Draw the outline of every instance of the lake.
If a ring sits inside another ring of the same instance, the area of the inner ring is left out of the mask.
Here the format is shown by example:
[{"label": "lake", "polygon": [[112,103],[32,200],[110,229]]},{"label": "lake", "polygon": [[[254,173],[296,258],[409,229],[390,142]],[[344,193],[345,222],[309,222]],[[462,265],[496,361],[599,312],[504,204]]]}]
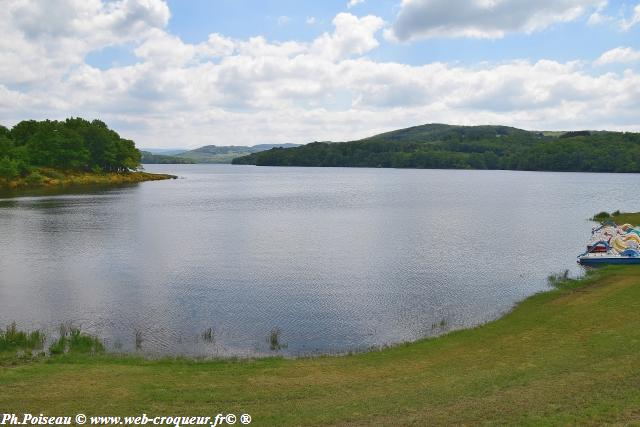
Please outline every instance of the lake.
[{"label": "lake", "polygon": [[[583,251],[593,224],[586,219],[601,210],[638,210],[631,195],[640,191],[638,175],[501,171],[293,168],[217,165],[147,165],[147,171],[177,174],[180,179],[113,188],[24,195],[0,195],[0,326],[15,321],[21,328],[41,328],[54,338],[61,323],[71,324],[102,338],[112,351],[136,351],[136,332],[139,351],[151,355],[248,356],[271,354],[298,355],[342,353],[413,340],[486,322],[508,311],[517,301],[548,288],[546,276],[569,269],[574,276],[582,273],[575,256]],[[271,349],[270,336],[277,329],[279,348]]]}]

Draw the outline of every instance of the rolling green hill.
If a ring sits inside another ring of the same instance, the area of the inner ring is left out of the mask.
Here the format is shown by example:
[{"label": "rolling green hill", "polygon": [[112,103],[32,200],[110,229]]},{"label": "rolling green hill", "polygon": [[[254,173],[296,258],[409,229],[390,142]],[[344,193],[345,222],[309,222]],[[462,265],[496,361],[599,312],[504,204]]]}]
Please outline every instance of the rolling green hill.
[{"label": "rolling green hill", "polygon": [[251,164],[265,166],[377,167],[460,169],[492,169],[558,171],[625,172],[640,172],[640,134],[636,133],[580,131],[576,132],[546,132],[530,131],[504,126],[458,126],[442,124],[429,124],[380,134],[362,140],[339,143],[315,142],[301,147],[285,149],[276,148],[234,159],[233,164]]},{"label": "rolling green hill", "polygon": [[156,154],[146,151],[141,151],[141,163],[144,164],[191,164],[196,163],[194,160],[186,158],[182,158],[170,155]]},{"label": "rolling green hill", "polygon": [[275,147],[291,148],[299,146],[296,144],[261,144],[253,146],[221,146],[209,145],[175,155],[177,158],[190,160],[194,163],[231,163],[233,159],[254,153],[271,149]]},{"label": "rolling green hill", "polygon": [[490,138],[509,136],[513,136],[528,137],[533,135],[540,136],[538,132],[531,132],[511,127],[503,126],[458,126],[434,123],[397,130],[380,134],[360,140],[363,142],[370,142],[374,141],[379,142],[394,141],[413,142],[411,141],[432,142],[455,139],[463,139],[476,140]]}]

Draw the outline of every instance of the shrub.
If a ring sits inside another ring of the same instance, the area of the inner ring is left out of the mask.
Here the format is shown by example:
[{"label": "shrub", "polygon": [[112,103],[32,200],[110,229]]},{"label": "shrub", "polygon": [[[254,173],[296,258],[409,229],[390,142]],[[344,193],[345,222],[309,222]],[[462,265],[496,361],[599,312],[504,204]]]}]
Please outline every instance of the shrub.
[{"label": "shrub", "polygon": [[35,185],[40,184],[44,181],[44,176],[43,176],[37,171],[32,171],[26,178],[26,182],[31,185]]},{"label": "shrub", "polygon": [[0,159],[0,178],[3,178],[9,180],[16,178],[20,172],[20,166],[18,161],[7,158],[9,157],[5,157]]},{"label": "shrub", "polygon": [[46,170],[42,172],[49,178],[58,180],[63,179],[65,178],[65,174],[60,172],[60,171],[53,169],[46,169]]},{"label": "shrub", "polygon": [[600,222],[603,222],[611,218],[611,215],[607,212],[603,211],[593,216],[592,220]]}]

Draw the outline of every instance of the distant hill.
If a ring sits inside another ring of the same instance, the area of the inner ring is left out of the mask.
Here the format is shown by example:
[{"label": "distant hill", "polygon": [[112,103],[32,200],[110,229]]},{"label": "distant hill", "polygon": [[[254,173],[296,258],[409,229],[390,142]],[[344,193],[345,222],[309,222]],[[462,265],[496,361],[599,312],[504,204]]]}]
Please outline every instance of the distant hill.
[{"label": "distant hill", "polygon": [[539,136],[540,132],[532,132],[512,127],[504,126],[459,126],[435,123],[411,127],[380,134],[359,140],[365,142],[379,141],[430,142],[436,142],[445,140],[460,139],[468,139],[475,140],[508,136],[514,136],[527,137],[533,134]]},{"label": "distant hill", "polygon": [[151,153],[151,154],[164,155],[170,156],[182,153],[188,151],[187,149],[181,148],[148,148],[144,147],[139,150],[144,151]]},{"label": "distant hill", "polygon": [[176,157],[184,159],[188,159],[196,163],[231,163],[233,159],[250,154],[259,152],[271,149],[275,147],[289,148],[298,147],[298,144],[262,144],[253,146],[221,146],[209,145],[192,150],[177,154]]},{"label": "distant hill", "polygon": [[250,164],[264,166],[376,167],[456,169],[495,169],[518,170],[615,172],[640,172],[640,134],[602,131],[541,132],[524,130],[505,126],[461,126],[441,124],[427,124],[380,134],[359,140],[339,143],[316,142],[295,148],[274,148],[234,159],[233,164]]},{"label": "distant hill", "polygon": [[182,158],[168,155],[156,154],[146,151],[141,151],[141,163],[144,164],[192,164],[197,162],[190,159]]}]

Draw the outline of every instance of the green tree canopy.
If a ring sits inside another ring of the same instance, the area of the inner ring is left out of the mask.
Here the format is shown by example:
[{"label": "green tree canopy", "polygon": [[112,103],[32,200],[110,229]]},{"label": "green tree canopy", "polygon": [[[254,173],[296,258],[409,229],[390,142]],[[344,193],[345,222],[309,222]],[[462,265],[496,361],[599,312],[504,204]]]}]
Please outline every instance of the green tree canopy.
[{"label": "green tree canopy", "polygon": [[387,133],[357,141],[338,143],[316,142],[295,148],[276,148],[233,159],[233,164],[253,164],[267,166],[323,166],[470,169],[493,169],[557,171],[622,172],[640,172],[640,133],[578,131],[565,133],[560,137],[499,126],[481,126],[467,127],[436,124],[420,126]]},{"label": "green tree canopy", "polygon": [[122,138],[102,121],[98,120],[88,121],[81,118],[70,118],[64,121],[41,121],[29,120],[18,123],[10,129],[0,125],[0,173],[4,173],[4,177],[15,174],[16,169],[18,174],[27,174],[32,167],[45,167],[69,170],[102,170],[112,172],[123,172],[137,169],[140,165],[141,154],[136,148],[133,141]]}]

